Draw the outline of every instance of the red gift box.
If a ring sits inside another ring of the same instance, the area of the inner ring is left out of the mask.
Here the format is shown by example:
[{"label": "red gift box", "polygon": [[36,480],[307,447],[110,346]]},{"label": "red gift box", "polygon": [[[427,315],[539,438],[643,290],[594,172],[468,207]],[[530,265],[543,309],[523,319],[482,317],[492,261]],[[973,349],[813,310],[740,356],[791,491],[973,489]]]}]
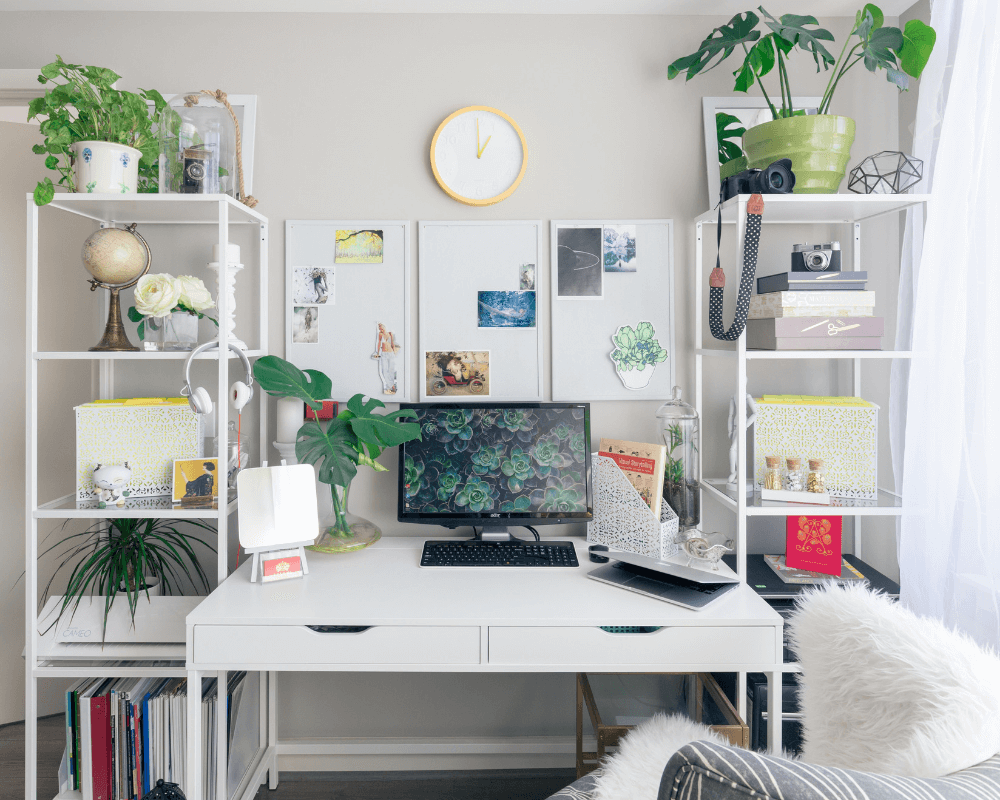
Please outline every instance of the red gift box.
[{"label": "red gift box", "polygon": [[331,400],[323,400],[321,410],[315,411],[309,407],[309,405],[304,403],[304,420],[331,420],[337,416],[338,412],[338,402]]},{"label": "red gift box", "polygon": [[788,517],[786,521],[786,564],[790,567],[839,576],[842,570],[842,516],[824,515],[822,516],[808,516]]}]

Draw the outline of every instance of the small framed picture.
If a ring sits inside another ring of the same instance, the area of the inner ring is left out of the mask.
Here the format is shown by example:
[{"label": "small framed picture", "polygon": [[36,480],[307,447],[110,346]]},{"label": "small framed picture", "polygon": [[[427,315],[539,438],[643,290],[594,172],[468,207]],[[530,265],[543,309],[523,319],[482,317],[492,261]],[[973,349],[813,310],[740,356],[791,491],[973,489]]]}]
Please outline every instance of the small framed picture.
[{"label": "small framed picture", "polygon": [[197,459],[173,460],[173,482],[172,499],[174,503],[191,504],[211,504],[218,499],[218,458],[201,458]]}]

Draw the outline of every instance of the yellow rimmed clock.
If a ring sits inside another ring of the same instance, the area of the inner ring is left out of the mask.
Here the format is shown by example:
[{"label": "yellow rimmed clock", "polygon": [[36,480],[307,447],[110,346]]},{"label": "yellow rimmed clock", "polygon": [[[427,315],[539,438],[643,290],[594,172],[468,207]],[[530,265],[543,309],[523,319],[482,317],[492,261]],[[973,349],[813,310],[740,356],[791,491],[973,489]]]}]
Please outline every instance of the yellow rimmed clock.
[{"label": "yellow rimmed clock", "polygon": [[527,148],[523,133],[515,121],[502,111],[485,106],[469,106],[453,113],[441,123],[434,135],[430,150],[430,162],[435,177],[442,189],[455,200],[472,206],[485,206],[495,204],[509,197],[516,189],[524,176],[527,160]]}]

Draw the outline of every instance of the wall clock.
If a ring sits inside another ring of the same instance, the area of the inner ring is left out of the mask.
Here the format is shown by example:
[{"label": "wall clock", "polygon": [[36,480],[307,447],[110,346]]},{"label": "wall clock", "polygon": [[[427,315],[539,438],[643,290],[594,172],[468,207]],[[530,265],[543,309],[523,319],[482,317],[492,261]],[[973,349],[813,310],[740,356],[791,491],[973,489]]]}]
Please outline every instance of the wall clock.
[{"label": "wall clock", "polygon": [[484,206],[498,203],[512,194],[524,176],[527,160],[527,148],[523,133],[518,125],[506,114],[496,109],[484,106],[470,106],[454,112],[441,123],[434,135],[430,151],[430,161],[436,179],[444,191],[454,199],[469,205]]}]

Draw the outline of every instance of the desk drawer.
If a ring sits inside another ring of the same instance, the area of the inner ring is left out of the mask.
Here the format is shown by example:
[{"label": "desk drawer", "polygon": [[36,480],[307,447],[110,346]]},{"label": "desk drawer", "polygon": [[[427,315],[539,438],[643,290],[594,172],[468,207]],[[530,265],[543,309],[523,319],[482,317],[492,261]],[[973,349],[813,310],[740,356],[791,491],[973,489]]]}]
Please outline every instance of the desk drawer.
[{"label": "desk drawer", "polygon": [[388,664],[404,665],[417,664],[480,664],[480,628],[440,626],[375,626],[356,632],[318,632],[306,626],[279,625],[267,626],[222,626],[200,625],[194,628],[193,654],[196,663],[243,665],[257,663],[272,665],[339,664],[373,665]]},{"label": "desk drawer", "polygon": [[499,665],[566,665],[578,670],[601,666],[620,665],[667,665],[672,666],[699,665],[716,667],[771,663],[775,658],[775,632],[773,627],[664,627],[652,633],[626,634],[609,633],[598,627],[489,627],[489,663]]}]

